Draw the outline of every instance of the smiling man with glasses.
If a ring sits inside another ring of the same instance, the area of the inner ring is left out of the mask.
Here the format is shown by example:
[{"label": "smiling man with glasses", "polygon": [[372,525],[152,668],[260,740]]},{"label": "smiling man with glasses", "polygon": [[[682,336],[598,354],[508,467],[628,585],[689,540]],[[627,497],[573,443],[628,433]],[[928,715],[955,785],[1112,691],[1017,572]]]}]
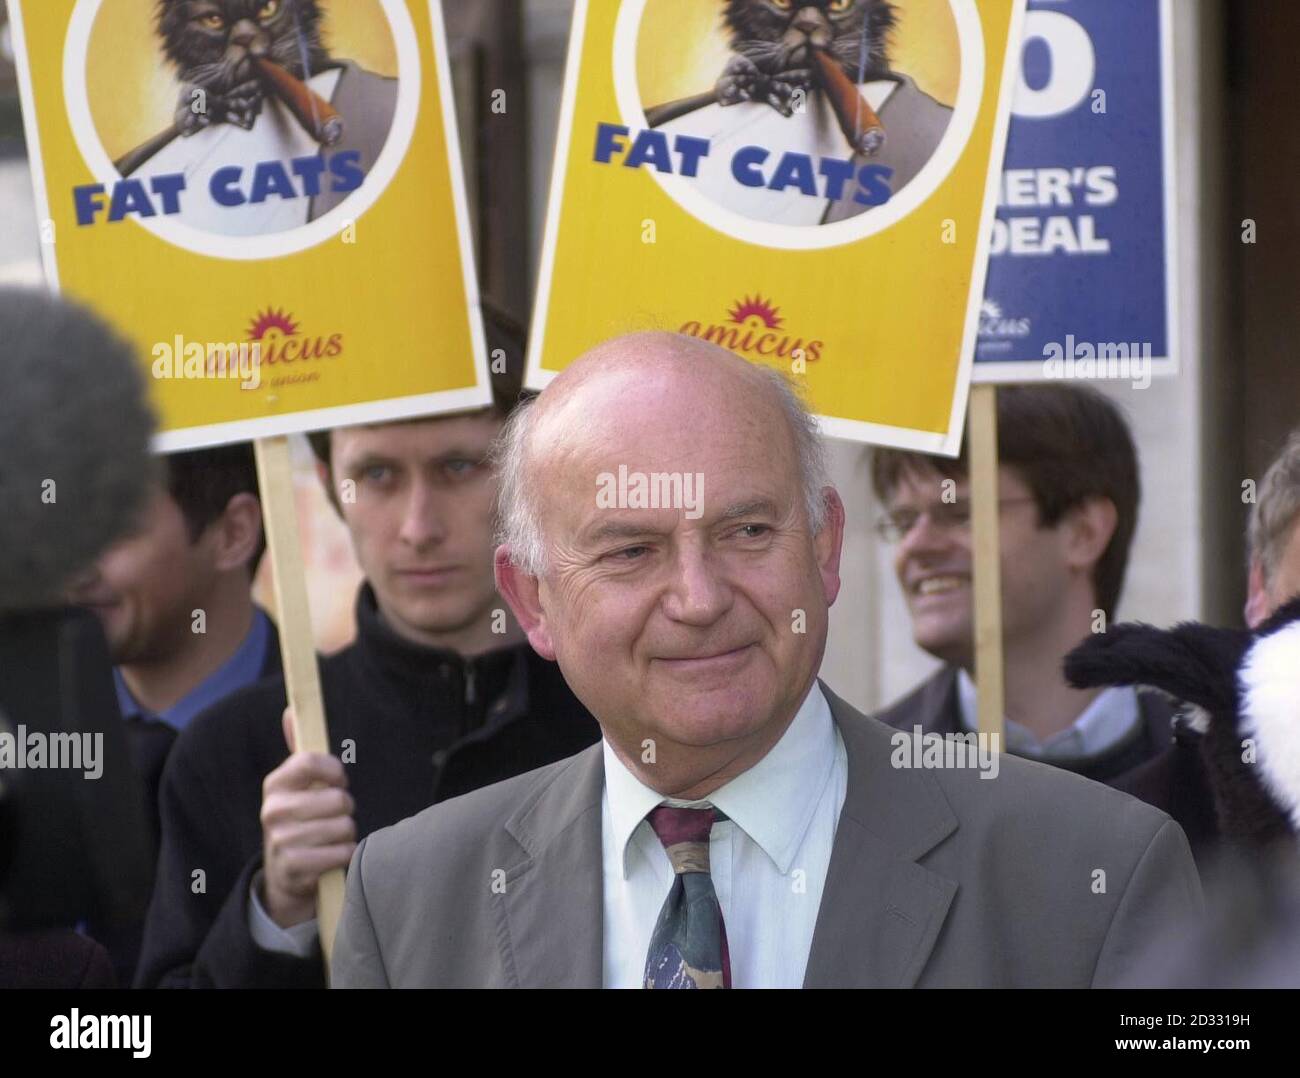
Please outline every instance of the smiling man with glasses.
[{"label": "smiling man with glasses", "polygon": [[[1049,385],[1000,388],[998,408],[1000,452],[999,489],[1007,749],[1121,787],[1125,776],[1165,748],[1171,741],[1171,708],[1161,696],[1126,688],[1080,691],[1065,684],[1060,663],[1066,651],[1113,620],[1126,569],[1140,495],[1136,451],[1125,420],[1112,403],[1091,389]],[[944,733],[976,728],[973,633],[972,550],[966,454],[955,460],[883,449],[872,457],[873,487],[885,510],[876,528],[895,548],[894,566],[909,610],[916,644],[945,663],[941,670],[878,717],[899,729]]]}]

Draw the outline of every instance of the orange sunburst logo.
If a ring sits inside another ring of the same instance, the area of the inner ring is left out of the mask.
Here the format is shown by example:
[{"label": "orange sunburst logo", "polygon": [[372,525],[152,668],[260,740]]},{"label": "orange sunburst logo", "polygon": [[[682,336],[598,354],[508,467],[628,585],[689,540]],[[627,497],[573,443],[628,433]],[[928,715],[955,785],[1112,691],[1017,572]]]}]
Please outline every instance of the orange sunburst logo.
[{"label": "orange sunburst logo", "polygon": [[259,314],[249,326],[249,340],[260,340],[272,329],[278,330],[286,337],[294,336],[298,329],[298,324],[294,322],[291,315],[281,309],[269,309]]},{"label": "orange sunburst logo", "polygon": [[772,306],[770,302],[759,295],[747,297],[736,303],[727,314],[732,322],[743,325],[749,317],[758,317],[768,329],[778,329],[782,324],[783,320],[780,316],[780,309]]}]

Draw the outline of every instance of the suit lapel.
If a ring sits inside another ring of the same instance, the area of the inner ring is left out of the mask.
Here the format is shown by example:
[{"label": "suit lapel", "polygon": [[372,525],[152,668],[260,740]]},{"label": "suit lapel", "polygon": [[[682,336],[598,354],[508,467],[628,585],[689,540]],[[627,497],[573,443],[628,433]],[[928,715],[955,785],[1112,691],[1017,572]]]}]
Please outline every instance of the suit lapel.
[{"label": "suit lapel", "polygon": [[572,758],[540,792],[519,808],[504,826],[521,848],[519,859],[506,867],[498,906],[501,916],[499,939],[508,980],[519,987],[601,987],[603,976],[603,907],[601,813],[604,779],[602,750],[600,742]]},{"label": "suit lapel", "polygon": [[925,770],[895,769],[890,763],[893,730],[861,715],[823,686],[848,756],[848,781],[806,971],[805,987],[910,987],[916,983],[932,951],[958,885],[916,862],[959,825],[935,779]]},{"label": "suit lapel", "polygon": [[[805,987],[908,987],[916,983],[932,951],[958,886],[915,862],[957,828],[957,821],[934,778],[927,771],[894,769],[890,763],[892,730],[859,714],[822,685],[848,754],[848,781],[805,975]],[[516,845],[496,899],[502,957],[508,983],[522,987],[600,987],[603,980],[603,906],[601,817],[604,777],[602,748],[600,742],[573,758],[511,816],[504,826]]]}]

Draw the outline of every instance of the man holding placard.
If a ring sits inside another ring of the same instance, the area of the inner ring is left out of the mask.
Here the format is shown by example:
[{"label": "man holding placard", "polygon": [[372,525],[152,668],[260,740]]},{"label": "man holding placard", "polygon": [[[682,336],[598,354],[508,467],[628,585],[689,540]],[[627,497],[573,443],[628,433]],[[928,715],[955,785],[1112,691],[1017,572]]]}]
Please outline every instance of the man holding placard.
[{"label": "man holding placard", "polygon": [[[561,758],[595,741],[598,728],[552,665],[534,654],[493,588],[491,556],[496,481],[486,455],[518,393],[523,335],[500,316],[488,316],[489,344],[506,352],[513,375],[497,379],[494,408],[475,413],[337,430],[314,439],[328,489],[349,530],[366,579],[357,601],[358,640],[322,662],[321,675],[333,755],[287,751],[280,725],[286,697],[282,680],[268,681],[198,719],[178,742],[162,784],[163,847],[138,981],[143,986],[306,987],[325,983],[316,926],[316,885],[323,872],[346,866],[356,838],[441,800]],[[194,870],[204,870],[203,892],[194,889]]]},{"label": "man holding placard", "polygon": [[[1119,600],[1138,512],[1139,486],[1136,452],[1125,420],[1113,404],[1094,391],[1070,386],[1002,387],[999,393],[1001,546],[1008,749],[1113,785],[1169,745],[1172,709],[1163,697],[1126,688],[1080,691],[1066,685],[1060,668],[1063,656],[1090,633],[1104,631]],[[973,570],[965,457],[952,461],[902,451],[878,450],[873,459],[873,484],[887,511],[879,524],[883,536],[898,543],[894,562],[918,646],[946,663],[938,673],[878,717],[895,728],[941,734],[976,729],[971,587]]]}]

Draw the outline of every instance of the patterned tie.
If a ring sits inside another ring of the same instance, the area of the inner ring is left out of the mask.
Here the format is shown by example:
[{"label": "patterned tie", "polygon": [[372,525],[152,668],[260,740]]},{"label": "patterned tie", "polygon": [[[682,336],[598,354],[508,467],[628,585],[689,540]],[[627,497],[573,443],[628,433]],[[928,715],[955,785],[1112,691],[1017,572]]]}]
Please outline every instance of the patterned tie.
[{"label": "patterned tie", "polygon": [[650,812],[647,819],[667,851],[676,875],[654,929],[647,958],[644,984],[646,988],[731,988],[731,975],[725,927],[710,873],[709,860],[709,838],[713,822],[728,818],[714,809],[679,808],[661,805]]}]

